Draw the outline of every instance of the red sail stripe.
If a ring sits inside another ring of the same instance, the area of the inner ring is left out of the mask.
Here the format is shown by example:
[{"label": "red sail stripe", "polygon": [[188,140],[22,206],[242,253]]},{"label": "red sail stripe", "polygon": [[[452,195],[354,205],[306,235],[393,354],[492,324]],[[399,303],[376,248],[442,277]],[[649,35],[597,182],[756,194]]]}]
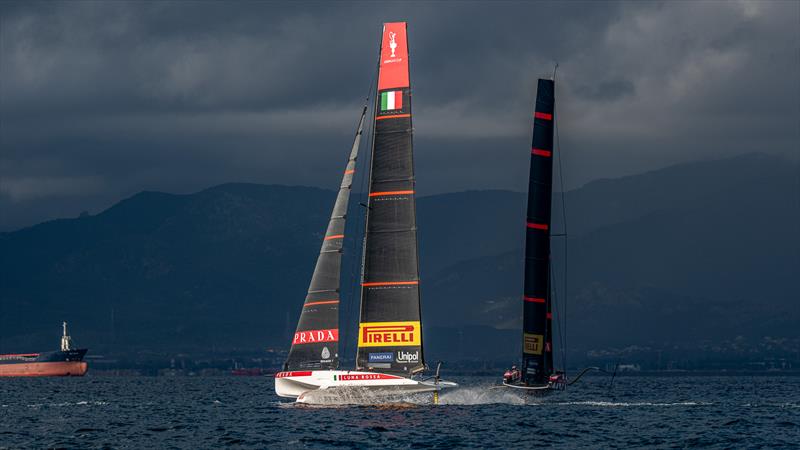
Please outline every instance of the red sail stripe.
[{"label": "red sail stripe", "polygon": [[548,230],[549,228],[548,224],[543,224],[528,222],[527,225],[528,228],[543,230]]},{"label": "red sail stripe", "polygon": [[340,239],[344,238],[344,235],[342,234],[338,235],[325,236],[324,241],[335,239]]},{"label": "red sail stripe", "polygon": [[544,303],[547,301],[543,298],[533,297],[523,296],[524,301],[528,302],[537,303]]},{"label": "red sail stripe", "polygon": [[354,168],[353,170],[346,170],[344,173],[345,175],[354,173],[355,172]]},{"label": "red sail stripe", "polygon": [[534,155],[546,157],[551,157],[552,153],[550,150],[539,149],[537,148],[532,148],[532,152],[530,152]]},{"label": "red sail stripe", "polygon": [[540,119],[548,120],[552,120],[552,114],[537,112],[535,112],[534,117]]},{"label": "red sail stripe", "polygon": [[327,304],[338,304],[340,300],[327,300],[323,301],[319,301],[307,303],[304,304],[304,307]]},{"label": "red sail stripe", "polygon": [[376,120],[380,120],[394,118],[402,118],[411,117],[411,114],[397,114],[395,115],[388,115],[378,116],[374,119]]},{"label": "red sail stripe", "polygon": [[420,281],[396,281],[394,282],[372,282],[362,283],[361,285],[365,287],[387,286],[402,285],[418,285]]},{"label": "red sail stripe", "polygon": [[373,192],[369,194],[369,197],[387,196],[394,195],[399,195],[414,194],[414,190],[402,190],[398,191],[391,191]]}]

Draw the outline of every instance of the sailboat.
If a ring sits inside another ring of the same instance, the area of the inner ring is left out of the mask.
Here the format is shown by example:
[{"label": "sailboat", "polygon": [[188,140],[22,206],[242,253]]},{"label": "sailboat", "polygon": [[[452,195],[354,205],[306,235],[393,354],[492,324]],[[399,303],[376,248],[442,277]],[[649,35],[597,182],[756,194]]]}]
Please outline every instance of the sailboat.
[{"label": "sailboat", "polygon": [[340,276],[346,216],[367,109],[363,109],[351,151],[289,353],[283,370],[275,375],[276,395],[295,399],[302,403],[323,403],[340,401],[348,395],[366,393],[383,399],[390,395],[431,392],[438,398],[438,390],[456,384],[441,380],[438,375],[422,379],[422,373],[426,368],[423,351],[415,203],[415,180],[413,166],[411,105],[406,22],[392,22],[383,25],[376,95],[374,101],[372,147],[362,261],[360,313],[355,370],[339,370],[339,334]]},{"label": "sailboat", "polygon": [[529,390],[563,389],[566,384],[565,374],[554,370],[553,353],[552,299],[550,281],[551,205],[553,174],[554,88],[554,79],[539,79],[535,104],[527,205],[526,238],[524,275],[522,345],[522,364],[520,368],[514,367],[503,375],[503,386]]}]

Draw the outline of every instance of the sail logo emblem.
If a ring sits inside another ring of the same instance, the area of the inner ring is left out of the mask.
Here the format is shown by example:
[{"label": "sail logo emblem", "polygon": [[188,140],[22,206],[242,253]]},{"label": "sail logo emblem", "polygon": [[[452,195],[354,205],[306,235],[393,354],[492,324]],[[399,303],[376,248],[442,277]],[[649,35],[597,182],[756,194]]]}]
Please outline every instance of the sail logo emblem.
[{"label": "sail logo emblem", "polygon": [[414,363],[419,362],[420,358],[419,351],[410,352],[401,350],[396,352],[396,362],[401,363]]},{"label": "sail logo emblem", "polygon": [[404,346],[417,346],[421,345],[420,321],[407,321],[405,322],[383,322],[361,323],[359,329],[359,347],[381,347]]},{"label": "sail logo emblem", "polygon": [[401,42],[398,42],[397,32],[389,31],[385,34],[385,38],[388,38],[388,43],[386,40],[382,47],[381,52],[382,64],[401,63],[405,55],[406,50],[404,45],[401,46],[402,40],[401,36]]},{"label": "sail logo emblem", "polygon": [[293,345],[326,342],[338,342],[338,329],[328,329],[324,330],[313,330],[299,331],[294,334]]},{"label": "sail logo emblem", "polygon": [[330,358],[330,352],[327,346],[325,348],[324,346],[321,352],[321,359],[326,360]]},{"label": "sail logo emblem", "polygon": [[334,375],[334,381],[350,381],[373,380],[399,379],[403,377],[384,374],[378,373],[359,373],[361,374]]},{"label": "sail logo emblem", "polygon": [[397,47],[396,38],[396,33],[392,32],[388,32],[389,38],[389,45],[391,52],[390,58],[391,57],[392,58],[396,57],[395,52]]},{"label": "sail logo emblem", "polygon": [[385,91],[380,94],[380,106],[381,112],[394,110],[398,110],[402,109],[403,105],[403,94],[402,90],[396,90],[394,91]]},{"label": "sail logo emblem", "polygon": [[382,352],[378,353],[368,353],[368,362],[372,363],[381,362],[391,362],[393,358],[393,354],[390,352]]},{"label": "sail logo emblem", "polygon": [[543,335],[524,333],[523,336],[523,353],[530,354],[541,355],[543,350]]}]

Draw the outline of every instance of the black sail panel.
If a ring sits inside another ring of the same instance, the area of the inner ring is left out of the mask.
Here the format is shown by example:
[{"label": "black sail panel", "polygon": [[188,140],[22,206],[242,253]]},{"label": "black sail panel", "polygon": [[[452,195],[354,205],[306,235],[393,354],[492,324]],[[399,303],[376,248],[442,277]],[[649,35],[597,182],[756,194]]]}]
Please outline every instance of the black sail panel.
[{"label": "black sail panel", "polygon": [[408,69],[408,53],[405,22],[384,24],[375,113],[375,127],[372,153],[362,275],[361,307],[358,340],[357,369],[410,375],[424,369],[421,328],[417,237],[415,207],[410,87]]},{"label": "black sail panel", "polygon": [[339,335],[339,303],[341,263],[347,211],[359,148],[367,109],[364,107],[350,154],[325,235],[306,297],[284,370],[317,369],[334,369],[338,367],[339,361],[338,343]]},{"label": "black sail panel", "polygon": [[550,237],[551,215],[554,102],[554,81],[541,79],[538,81],[531,154],[527,212],[523,307],[523,369],[526,381],[532,383],[544,383],[552,372],[552,320],[550,292]]}]

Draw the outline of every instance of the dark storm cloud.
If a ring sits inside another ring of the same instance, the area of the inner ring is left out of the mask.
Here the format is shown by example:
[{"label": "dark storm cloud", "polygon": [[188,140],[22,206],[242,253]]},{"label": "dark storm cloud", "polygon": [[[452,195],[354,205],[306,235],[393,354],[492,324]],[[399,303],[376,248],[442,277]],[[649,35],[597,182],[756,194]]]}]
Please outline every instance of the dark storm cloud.
[{"label": "dark storm cloud", "polygon": [[359,110],[374,70],[381,21],[409,20],[419,189],[428,193],[494,187],[522,190],[525,184],[531,108],[536,77],[551,75],[554,61],[559,61],[558,86],[559,125],[569,184],[645,170],[680,161],[755,151],[790,153],[798,148],[800,62],[798,58],[800,7],[797,2],[629,3],[271,3],[30,2],[0,6],[0,230],[86,209],[96,210],[144,188],[186,192],[229,181],[335,186]]}]

